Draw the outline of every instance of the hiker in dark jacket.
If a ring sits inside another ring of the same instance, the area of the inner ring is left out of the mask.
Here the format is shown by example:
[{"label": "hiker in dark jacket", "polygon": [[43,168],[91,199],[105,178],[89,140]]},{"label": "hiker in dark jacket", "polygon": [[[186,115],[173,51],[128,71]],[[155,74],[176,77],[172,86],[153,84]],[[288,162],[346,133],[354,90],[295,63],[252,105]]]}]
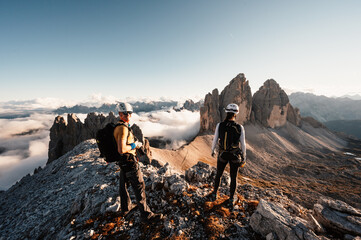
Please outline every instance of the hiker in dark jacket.
[{"label": "hiker in dark jacket", "polygon": [[120,119],[119,124],[114,130],[114,138],[116,139],[118,151],[120,155],[119,166],[120,164],[120,179],[119,192],[121,200],[121,210],[124,217],[131,209],[131,200],[127,188],[127,181],[131,184],[136,198],[138,207],[141,213],[142,220],[153,221],[160,220],[163,216],[160,214],[154,214],[150,209],[146,202],[145,185],[142,173],[139,166],[139,162],[136,156],[136,150],[142,146],[142,142],[136,141],[130,127],[129,123],[133,109],[129,103],[118,103],[116,109],[119,114]]},{"label": "hiker in dark jacket", "polygon": [[239,108],[238,105],[232,103],[226,106],[225,112],[227,113],[225,120],[222,122],[217,124],[213,141],[212,146],[212,156],[215,157],[215,149],[218,142],[219,152],[217,160],[217,170],[213,192],[210,195],[211,200],[215,200],[217,196],[217,193],[222,175],[228,162],[230,165],[230,175],[231,179],[229,204],[233,206],[237,200],[237,194],[235,197],[235,192],[237,185],[237,175],[239,167],[244,167],[246,160],[246,149],[245,134],[244,127],[240,125],[235,122],[236,116],[239,112]]}]

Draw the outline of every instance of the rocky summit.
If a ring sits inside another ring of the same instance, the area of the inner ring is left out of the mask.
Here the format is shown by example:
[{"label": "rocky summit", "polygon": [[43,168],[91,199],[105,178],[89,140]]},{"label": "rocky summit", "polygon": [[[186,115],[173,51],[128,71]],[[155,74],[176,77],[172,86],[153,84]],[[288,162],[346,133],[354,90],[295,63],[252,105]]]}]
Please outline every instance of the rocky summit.
[{"label": "rocky summit", "polygon": [[226,86],[220,95],[218,93],[218,89],[214,89],[212,92],[207,94],[204,101],[204,106],[200,108],[201,120],[200,133],[212,132],[215,130],[216,124],[225,118],[225,107],[230,103],[236,103],[239,107],[239,114],[237,115],[236,122],[240,124],[255,123],[255,122],[259,123],[263,126],[271,128],[278,128],[284,126],[288,122],[289,122],[297,126],[301,126],[301,117],[298,109],[293,107],[289,102],[288,96],[280,87],[276,81],[272,79],[267,80],[253,96],[252,95],[249,83],[246,79],[244,74],[240,73]]},{"label": "rocky summit", "polygon": [[[0,196],[0,239],[263,239],[357,239],[361,234],[361,211],[341,201],[328,198],[321,198],[312,209],[305,208],[289,199],[279,188],[261,188],[245,182],[245,177],[239,176],[238,199],[233,208],[228,204],[229,184],[229,176],[226,172],[223,177],[217,200],[212,202],[207,196],[212,190],[212,185],[215,175],[215,168],[207,164],[200,162],[184,172],[179,172],[168,164],[153,160],[152,164],[140,164],[145,179],[147,199],[149,205],[154,212],[164,214],[164,219],[158,222],[146,223],[141,221],[139,213],[136,209],[125,216],[120,215],[120,201],[118,195],[118,166],[114,164],[107,164],[100,156],[95,140],[87,140],[78,145],[71,151],[37,171],[33,176],[28,175]],[[134,203],[134,196],[130,188],[131,197]]]},{"label": "rocky summit", "polygon": [[239,106],[240,110],[240,114],[238,114],[236,121],[241,124],[243,124],[250,120],[252,105],[252,98],[251,89],[248,82],[242,73],[233,78],[230,82],[219,95],[218,89],[214,89],[212,93],[208,93],[205,98],[203,107],[201,107],[200,112],[201,117],[200,124],[200,131],[201,133],[209,131],[213,132],[215,130],[217,123],[218,123],[225,118],[225,114],[224,110],[229,103],[235,103]]}]

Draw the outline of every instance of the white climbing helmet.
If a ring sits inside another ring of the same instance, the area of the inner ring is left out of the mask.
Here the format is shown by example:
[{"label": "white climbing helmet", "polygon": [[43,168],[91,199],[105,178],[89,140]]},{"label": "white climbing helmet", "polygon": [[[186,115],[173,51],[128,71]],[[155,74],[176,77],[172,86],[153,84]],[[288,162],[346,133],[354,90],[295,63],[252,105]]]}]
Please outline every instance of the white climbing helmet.
[{"label": "white climbing helmet", "polygon": [[116,106],[116,111],[119,112],[131,112],[131,113],[133,112],[133,108],[132,107],[129,103],[123,102],[118,102]]},{"label": "white climbing helmet", "polygon": [[229,103],[225,109],[225,112],[228,112],[226,113],[231,112],[237,114],[239,113],[239,108],[237,104],[231,103],[230,105]]}]

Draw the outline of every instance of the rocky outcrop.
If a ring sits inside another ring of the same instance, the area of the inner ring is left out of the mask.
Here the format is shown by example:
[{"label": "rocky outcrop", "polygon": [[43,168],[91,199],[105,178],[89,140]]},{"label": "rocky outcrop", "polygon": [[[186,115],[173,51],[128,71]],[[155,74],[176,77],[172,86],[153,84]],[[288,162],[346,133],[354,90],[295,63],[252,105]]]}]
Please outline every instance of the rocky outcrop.
[{"label": "rocky outcrop", "polygon": [[289,103],[287,114],[287,121],[288,121],[296,126],[301,126],[302,119],[300,114],[300,110],[297,108],[292,108],[294,107],[290,104]]},{"label": "rocky outcrop", "polygon": [[318,203],[314,205],[314,213],[316,218],[325,228],[330,229],[335,232],[339,232],[345,234],[353,235],[357,236],[361,236],[361,209],[356,209],[349,205],[339,200],[335,200],[328,198],[321,198]]},{"label": "rocky outcrop", "polygon": [[218,122],[219,123],[221,119],[220,117],[219,104],[219,97],[218,90],[214,89],[211,94],[210,92],[206,95],[203,107],[201,107],[200,112],[200,132],[212,131],[212,133],[215,129]]},{"label": "rocky outcrop", "polygon": [[[118,120],[111,111],[108,116],[105,117],[103,114],[89,113],[83,123],[80,120],[75,114],[67,114],[67,122],[62,116],[57,116],[54,121],[53,125],[50,130],[50,139],[48,153],[48,163],[60,157],[71,150],[77,145],[82,142],[88,139],[95,138],[97,131],[102,128],[109,123],[116,123]],[[151,154],[148,140],[144,138],[141,130],[135,123],[132,127],[134,134],[139,140],[143,142],[145,155],[141,155],[141,159],[145,162],[149,163],[151,158]]]},{"label": "rocky outcrop", "polygon": [[251,89],[249,83],[246,79],[244,74],[241,73],[234,78],[224,89],[221,93],[220,98],[220,105],[219,107],[222,121],[226,116],[226,114],[224,110],[229,103],[236,103],[239,107],[239,114],[237,115],[236,122],[240,124],[243,124],[250,120],[251,111],[252,105],[252,96]]},{"label": "rocky outcrop", "polygon": [[287,94],[282,90],[275,80],[269,78],[264,84],[258,91],[254,94],[252,104],[252,110],[254,114],[256,121],[267,127],[275,128],[284,126],[288,120],[299,127],[300,121],[299,113],[296,112],[290,104]]},{"label": "rocky outcrop", "polygon": [[299,217],[293,216],[281,205],[273,202],[268,202],[264,200],[261,200],[258,205],[256,212],[252,215],[250,220],[250,224],[254,231],[259,233],[268,239],[273,239],[312,240],[316,240],[321,239],[309,227],[314,225],[309,223],[306,220]]},{"label": "rocky outcrop", "polygon": [[252,103],[252,95],[251,90],[249,84],[244,75],[241,73],[234,78],[230,82],[219,95],[218,90],[214,89],[212,93],[208,93],[205,98],[203,107],[201,107],[200,112],[201,117],[200,122],[201,126],[200,129],[200,133],[207,132],[213,132],[217,124],[225,118],[225,114],[224,109],[229,103],[235,103],[239,106],[240,112],[237,116],[236,122],[243,124],[250,120]]}]

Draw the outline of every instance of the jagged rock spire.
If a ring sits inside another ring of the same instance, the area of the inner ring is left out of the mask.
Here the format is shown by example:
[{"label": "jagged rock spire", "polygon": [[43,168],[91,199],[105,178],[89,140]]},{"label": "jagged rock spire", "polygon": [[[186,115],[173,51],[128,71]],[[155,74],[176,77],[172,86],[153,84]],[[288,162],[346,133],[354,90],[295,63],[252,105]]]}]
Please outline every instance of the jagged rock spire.
[{"label": "jagged rock spire", "polygon": [[251,111],[252,103],[252,95],[250,87],[248,82],[242,72],[233,79],[230,82],[219,95],[218,90],[214,89],[212,93],[208,93],[205,98],[204,104],[200,111],[201,119],[201,123],[200,131],[201,133],[209,131],[213,132],[217,124],[225,118],[225,114],[224,109],[229,103],[237,103],[240,109],[240,112],[237,116],[236,122],[243,124],[250,120]]},{"label": "jagged rock spire", "polygon": [[300,119],[298,110],[294,110],[289,101],[288,95],[282,90],[277,82],[272,79],[268,79],[263,85],[253,96],[252,110],[254,114],[255,120],[264,126],[273,128],[285,126],[287,120],[296,125],[300,125]]}]

